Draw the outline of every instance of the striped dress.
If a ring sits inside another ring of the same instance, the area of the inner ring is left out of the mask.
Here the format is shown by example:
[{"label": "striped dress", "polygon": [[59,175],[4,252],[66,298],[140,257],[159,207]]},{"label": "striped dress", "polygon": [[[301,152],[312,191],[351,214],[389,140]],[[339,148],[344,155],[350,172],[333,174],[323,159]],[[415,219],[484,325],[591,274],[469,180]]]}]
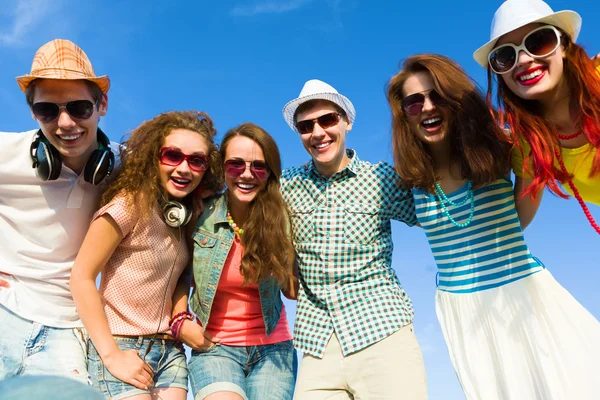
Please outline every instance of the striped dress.
[{"label": "striped dress", "polygon": [[[543,269],[541,263],[532,256],[524,240],[515,206],[512,185],[508,180],[500,179],[495,182],[473,192],[474,202],[474,211],[472,221],[467,227],[459,228],[446,216],[437,197],[421,190],[413,190],[417,215],[420,224],[425,231],[434,257],[439,270],[438,279],[438,289],[455,293],[468,293],[498,287],[533,274]],[[471,210],[471,202],[468,196],[467,184],[447,197],[452,201],[461,205],[456,207],[446,206],[451,216],[459,223],[467,220]]]},{"label": "striped dress", "polygon": [[[524,240],[515,206],[512,184],[506,179],[499,179],[487,186],[471,191],[466,184],[455,192],[446,195],[447,201],[423,190],[413,189],[417,217],[426,234],[438,268],[438,289],[436,293],[436,310],[452,362],[467,399],[502,400],[542,399],[547,400],[580,399],[600,399],[600,385],[594,384],[600,356],[600,323],[571,296],[530,252]],[[472,212],[471,222],[463,227],[456,226],[449,216],[459,225],[467,222]]]}]

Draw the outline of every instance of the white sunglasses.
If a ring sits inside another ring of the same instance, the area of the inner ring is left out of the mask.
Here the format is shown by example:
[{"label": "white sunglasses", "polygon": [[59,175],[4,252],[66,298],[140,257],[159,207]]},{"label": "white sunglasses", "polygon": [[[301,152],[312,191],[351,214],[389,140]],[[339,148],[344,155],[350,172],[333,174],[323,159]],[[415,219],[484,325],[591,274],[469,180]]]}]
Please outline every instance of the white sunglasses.
[{"label": "white sunglasses", "polygon": [[488,56],[488,63],[493,72],[497,74],[505,74],[511,71],[516,67],[518,58],[519,52],[523,51],[531,57],[536,59],[546,57],[553,53],[557,50],[561,43],[560,39],[562,35],[560,31],[555,27],[551,25],[546,25],[533,30],[526,35],[519,46],[510,43],[504,44],[493,49]]}]

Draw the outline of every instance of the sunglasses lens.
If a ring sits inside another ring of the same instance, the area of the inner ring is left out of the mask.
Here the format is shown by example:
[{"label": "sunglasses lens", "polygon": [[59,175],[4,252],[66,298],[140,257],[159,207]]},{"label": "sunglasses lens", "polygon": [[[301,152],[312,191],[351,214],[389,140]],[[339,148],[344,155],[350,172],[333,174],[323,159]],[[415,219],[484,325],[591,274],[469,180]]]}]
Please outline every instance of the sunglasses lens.
[{"label": "sunglasses lens", "polygon": [[208,167],[208,157],[205,155],[192,155],[188,157],[188,164],[190,168],[191,169],[197,172],[201,171],[205,171]]},{"label": "sunglasses lens", "polygon": [[526,48],[532,55],[540,57],[545,56],[553,52],[558,46],[558,37],[554,30],[550,28],[545,28],[536,31],[532,33],[526,38],[524,43]]},{"label": "sunglasses lens", "polygon": [[505,46],[497,49],[492,53],[490,55],[489,59],[489,63],[492,69],[497,73],[503,73],[509,71],[515,64],[517,55],[515,49],[511,46]]},{"label": "sunglasses lens", "polygon": [[185,157],[183,153],[179,151],[171,149],[166,149],[161,152],[160,159],[161,163],[172,166],[176,166],[182,163]]},{"label": "sunglasses lens", "polygon": [[93,113],[94,103],[88,100],[76,100],[78,101],[73,101],[66,104],[66,108],[71,117],[78,119],[86,119],[90,118]]},{"label": "sunglasses lens", "polygon": [[425,96],[421,93],[417,93],[407,96],[403,101],[403,110],[410,115],[415,115],[421,112],[423,106],[425,101]]},{"label": "sunglasses lens", "polygon": [[431,90],[429,94],[429,97],[432,102],[438,106],[444,106],[446,102],[445,103],[445,99],[435,90]]},{"label": "sunglasses lens", "polygon": [[235,178],[243,174],[246,168],[246,163],[242,160],[227,160],[224,165],[225,173],[229,176],[233,178]]},{"label": "sunglasses lens", "polygon": [[251,171],[256,179],[259,180],[264,180],[268,178],[270,172],[268,167],[266,163],[258,161],[254,161],[252,164]]},{"label": "sunglasses lens", "polygon": [[48,102],[40,102],[33,104],[32,109],[33,113],[37,119],[43,122],[48,122],[52,121],[58,117],[59,113],[59,106],[56,104]]},{"label": "sunglasses lens", "polygon": [[339,122],[339,115],[336,113],[329,113],[321,116],[317,118],[317,121],[322,128],[324,129],[329,128],[335,125]]},{"label": "sunglasses lens", "polygon": [[307,120],[303,121],[297,122],[296,127],[299,133],[302,134],[306,134],[312,132],[314,127],[314,121],[310,120]]}]

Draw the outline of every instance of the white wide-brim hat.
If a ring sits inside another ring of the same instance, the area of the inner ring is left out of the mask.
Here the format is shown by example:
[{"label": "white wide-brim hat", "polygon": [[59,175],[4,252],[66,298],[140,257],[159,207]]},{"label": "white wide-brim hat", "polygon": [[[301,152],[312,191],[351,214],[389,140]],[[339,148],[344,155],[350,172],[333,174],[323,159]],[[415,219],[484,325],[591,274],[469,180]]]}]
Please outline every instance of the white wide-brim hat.
[{"label": "white wide-brim hat", "polygon": [[541,0],[506,0],[498,9],[494,15],[491,26],[490,41],[478,49],[473,53],[473,57],[483,68],[488,68],[488,57],[490,52],[495,46],[498,39],[502,36],[519,28],[532,23],[545,23],[559,28],[568,34],[572,42],[576,42],[582,26],[582,20],[580,15],[574,11],[568,10],[554,12],[547,3]]},{"label": "white wide-brim hat", "polygon": [[317,99],[329,101],[336,104],[343,109],[346,114],[350,125],[354,122],[356,113],[352,102],[346,97],[338,93],[336,89],[325,82],[315,79],[306,82],[301,91],[299,97],[287,103],[283,108],[283,116],[288,125],[295,131],[297,131],[294,119],[295,112],[300,105],[308,101]]}]

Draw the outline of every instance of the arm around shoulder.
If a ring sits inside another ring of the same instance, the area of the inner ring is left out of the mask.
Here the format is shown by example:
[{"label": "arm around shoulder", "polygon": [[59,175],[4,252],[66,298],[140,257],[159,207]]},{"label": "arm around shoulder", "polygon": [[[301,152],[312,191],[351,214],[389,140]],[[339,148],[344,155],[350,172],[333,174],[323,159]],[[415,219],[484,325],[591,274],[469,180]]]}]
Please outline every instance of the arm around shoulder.
[{"label": "arm around shoulder", "polygon": [[539,208],[543,195],[543,188],[536,193],[533,199],[531,195],[522,196],[532,182],[533,178],[525,178],[517,176],[514,189],[514,194],[516,210],[520,220],[521,228],[524,230],[531,223]]}]

